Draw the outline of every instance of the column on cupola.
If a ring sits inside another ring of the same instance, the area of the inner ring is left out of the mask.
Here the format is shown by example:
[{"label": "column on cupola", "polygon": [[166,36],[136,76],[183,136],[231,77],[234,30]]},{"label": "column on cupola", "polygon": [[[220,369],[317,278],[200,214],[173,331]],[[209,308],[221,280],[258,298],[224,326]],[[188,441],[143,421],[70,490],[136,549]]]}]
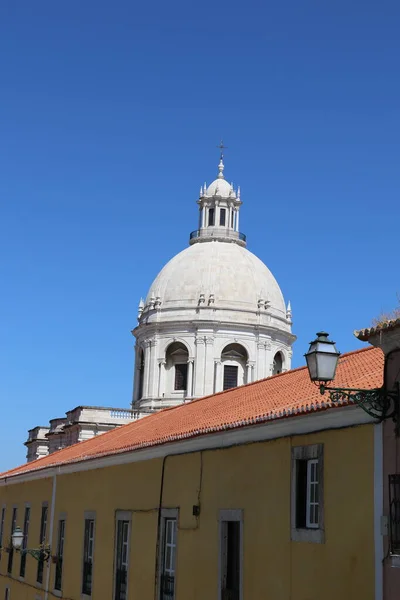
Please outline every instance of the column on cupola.
[{"label": "column on cupola", "polygon": [[158,376],[158,394],[157,394],[159,398],[162,398],[164,393],[165,393],[165,388],[166,366],[166,361],[164,357],[163,359],[159,359],[158,364],[159,371]]},{"label": "column on cupola", "polygon": [[236,231],[239,232],[239,210],[237,210],[236,213]]},{"label": "column on cupola", "polygon": [[145,340],[144,345],[144,365],[143,388],[143,392],[142,397],[147,399],[148,395],[149,388],[150,366],[151,340]]},{"label": "column on cupola", "polygon": [[195,339],[196,349],[196,359],[194,375],[194,397],[200,397],[204,395],[204,382],[205,360],[205,337],[198,337]]},{"label": "column on cupola", "polygon": [[222,385],[223,381],[222,374],[222,363],[220,359],[216,359],[215,362],[215,373],[214,392],[216,393],[222,391]]},{"label": "column on cupola", "polygon": [[204,380],[204,390],[203,395],[211,395],[214,390],[214,382],[212,377],[214,368],[213,352],[214,338],[212,337],[206,337],[205,342],[205,357]]},{"label": "column on cupola", "polygon": [[158,364],[156,354],[157,339],[153,339],[150,343],[150,361],[149,376],[148,397],[152,398],[156,397],[158,389]]},{"label": "column on cupola", "polygon": [[194,359],[189,357],[188,361],[188,365],[187,384],[187,397],[189,398],[193,397],[193,384],[194,364]]},{"label": "column on cupola", "polygon": [[257,380],[261,379],[267,376],[265,368],[266,364],[266,342],[257,342],[257,355],[256,372],[256,376]]}]

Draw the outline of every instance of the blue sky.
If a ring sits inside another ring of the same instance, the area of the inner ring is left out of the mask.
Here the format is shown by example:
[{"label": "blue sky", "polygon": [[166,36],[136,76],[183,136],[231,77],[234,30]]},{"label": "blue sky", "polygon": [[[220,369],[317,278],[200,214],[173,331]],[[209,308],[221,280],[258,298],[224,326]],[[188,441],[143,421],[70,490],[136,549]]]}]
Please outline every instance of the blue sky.
[{"label": "blue sky", "polygon": [[289,0],[282,2],[162,2],[100,1],[8,0],[0,6],[1,85],[0,90],[0,262],[2,290],[0,297],[0,395],[2,410],[0,471],[24,461],[26,430],[81,404],[129,406],[132,388],[133,340],[130,332],[136,321],[138,301],[165,262],[187,245],[189,232],[197,227],[196,200],[201,183],[214,179],[218,160],[217,144],[222,136],[226,144],[226,176],[242,188],[241,230],[248,235],[248,247],[269,266],[292,305],[295,332],[294,367],[303,364],[303,355],[317,329],[330,331],[342,352],[362,346],[351,333],[394,305],[400,289],[398,259],[400,132],[399,22],[400,6],[397,2]]}]

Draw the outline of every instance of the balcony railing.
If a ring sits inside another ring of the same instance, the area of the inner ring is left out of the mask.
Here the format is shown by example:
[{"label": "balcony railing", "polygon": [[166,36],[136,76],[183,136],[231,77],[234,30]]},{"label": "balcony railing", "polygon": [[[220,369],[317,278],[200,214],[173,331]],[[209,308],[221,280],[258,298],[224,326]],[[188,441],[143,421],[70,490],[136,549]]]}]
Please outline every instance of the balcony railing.
[{"label": "balcony railing", "polygon": [[190,241],[198,238],[207,237],[212,237],[219,238],[224,237],[232,239],[237,239],[246,242],[246,235],[240,232],[237,232],[230,229],[220,228],[213,228],[211,229],[205,228],[198,230],[192,231],[190,234]]}]

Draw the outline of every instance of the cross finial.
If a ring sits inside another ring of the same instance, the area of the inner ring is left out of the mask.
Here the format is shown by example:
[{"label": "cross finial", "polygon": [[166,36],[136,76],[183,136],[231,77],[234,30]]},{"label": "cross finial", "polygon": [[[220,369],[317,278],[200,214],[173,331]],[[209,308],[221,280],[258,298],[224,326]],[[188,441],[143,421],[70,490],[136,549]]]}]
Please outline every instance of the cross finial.
[{"label": "cross finial", "polygon": [[220,143],[220,144],[216,147],[220,149],[220,161],[218,167],[219,172],[218,174],[218,178],[223,179],[224,177],[223,173],[224,169],[224,165],[223,160],[224,156],[222,151],[228,147],[224,146],[222,139]]},{"label": "cross finial", "polygon": [[221,140],[219,145],[216,147],[220,149],[220,158],[223,159],[223,150],[227,148],[228,147],[224,146],[223,140]]}]

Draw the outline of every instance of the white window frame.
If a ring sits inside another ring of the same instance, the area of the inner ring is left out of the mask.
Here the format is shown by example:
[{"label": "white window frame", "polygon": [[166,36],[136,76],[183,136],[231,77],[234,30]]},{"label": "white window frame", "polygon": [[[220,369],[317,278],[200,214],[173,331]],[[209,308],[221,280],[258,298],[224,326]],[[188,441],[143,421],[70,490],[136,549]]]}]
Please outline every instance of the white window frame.
[{"label": "white window frame", "polygon": [[158,580],[158,592],[157,599],[162,600],[162,588],[161,590],[162,575],[168,570],[165,569],[166,551],[165,527],[167,521],[176,521],[175,538],[175,543],[170,545],[170,547],[174,548],[174,570],[168,569],[169,573],[173,572],[175,581],[174,586],[174,599],[176,595],[177,552],[177,543],[179,523],[179,509],[162,509],[161,513],[160,534],[159,557]]},{"label": "white window frame", "polygon": [[126,560],[126,570],[127,574],[126,595],[129,599],[129,572],[131,541],[132,519],[132,514],[130,511],[126,511],[118,510],[115,514],[115,530],[114,553],[114,573],[113,582],[112,599],[115,600],[115,590],[116,582],[117,562],[118,538],[118,521],[128,521],[128,533],[127,537]]},{"label": "white window frame", "polygon": [[[58,556],[60,552],[60,546],[62,550],[62,557],[63,565],[62,563],[61,584],[61,589],[55,588],[56,578],[56,566],[54,570],[53,591],[52,593],[56,596],[62,597],[62,592],[65,570],[65,550],[66,528],[67,517],[66,513],[60,513],[57,520],[56,539],[55,550],[56,548],[55,556],[59,557]],[[64,520],[64,527],[62,540],[62,544],[60,544],[60,523]]]},{"label": "white window frame", "polygon": [[[315,496],[316,490],[319,486],[319,468],[318,470],[319,460],[317,459],[308,459],[307,462],[307,486],[306,509],[306,524],[307,528],[319,529],[319,500],[315,502]],[[318,506],[318,520],[312,519],[313,508]],[[314,501],[312,498],[314,492]],[[312,476],[316,474],[316,478]],[[313,469],[314,465],[316,467]]]},{"label": "white window frame", "polygon": [[[292,447],[291,502],[291,537],[292,541],[302,542],[325,543],[324,518],[324,505],[323,466],[324,462],[323,457],[323,444],[314,444],[312,445],[298,446]],[[307,460],[307,479],[306,502],[306,528],[298,528],[296,523],[297,511],[297,460]],[[311,502],[311,485],[318,485],[318,502]],[[318,505],[318,523],[314,522],[311,517],[311,506]],[[312,482],[311,477],[312,465],[317,465],[316,473],[317,475],[317,482]]]},{"label": "white window frame", "polygon": [[94,562],[94,549],[96,533],[96,515],[95,511],[85,511],[84,514],[83,540],[82,559],[81,587],[82,591],[83,583],[84,570],[85,552],[85,528],[86,520],[90,520],[94,522],[93,525],[92,548],[91,556],[92,570],[92,592],[90,595],[86,594],[81,591],[81,595],[82,599],[87,599],[92,598],[93,594],[93,584]]},{"label": "white window frame", "polygon": [[219,526],[219,553],[218,576],[218,600],[222,600],[222,590],[226,556],[224,556],[225,550],[224,527],[225,529],[224,522],[235,521],[240,523],[240,567],[239,571],[240,583],[239,599],[243,600],[243,576],[244,554],[243,518],[243,509],[221,509],[219,512],[218,522]]},{"label": "white window frame", "polygon": [[[25,550],[27,548],[28,544],[29,529],[31,517],[31,507],[30,503],[26,503],[23,518],[23,534],[24,534],[22,546],[22,550]],[[21,564],[23,559],[23,555],[21,552],[18,578],[23,581],[25,577],[21,575]],[[25,530],[25,526],[27,511],[29,511],[28,516],[26,531]],[[26,561],[27,555],[25,555],[25,574],[26,572]]]}]

